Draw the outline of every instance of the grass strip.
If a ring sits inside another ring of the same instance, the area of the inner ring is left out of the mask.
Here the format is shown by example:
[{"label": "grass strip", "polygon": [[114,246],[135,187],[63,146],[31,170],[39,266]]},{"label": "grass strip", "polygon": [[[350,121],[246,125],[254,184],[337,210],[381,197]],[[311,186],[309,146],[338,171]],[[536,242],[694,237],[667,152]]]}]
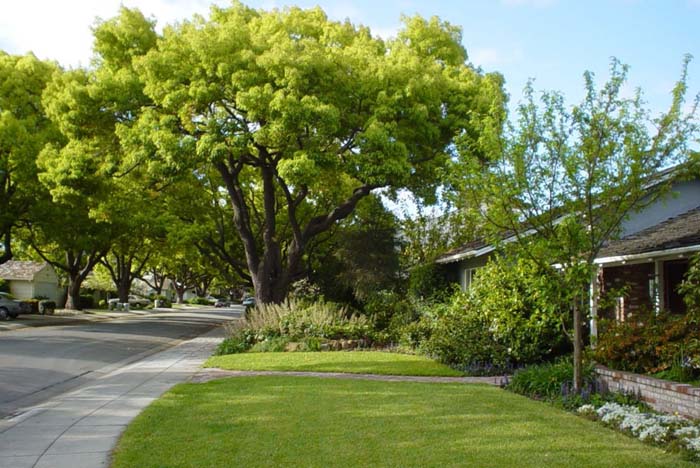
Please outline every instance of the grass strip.
[{"label": "grass strip", "polygon": [[455,377],[463,374],[433,360],[420,356],[385,352],[354,351],[350,352],[298,352],[276,353],[247,353],[218,356],[211,357],[203,366],[232,370],[257,371],[289,371],[363,373],[386,375],[435,376]]}]

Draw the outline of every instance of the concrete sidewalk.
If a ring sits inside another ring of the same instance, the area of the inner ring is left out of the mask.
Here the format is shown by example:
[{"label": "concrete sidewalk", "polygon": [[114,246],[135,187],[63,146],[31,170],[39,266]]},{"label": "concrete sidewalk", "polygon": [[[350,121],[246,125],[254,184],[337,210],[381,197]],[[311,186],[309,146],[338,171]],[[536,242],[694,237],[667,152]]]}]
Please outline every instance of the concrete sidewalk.
[{"label": "concrete sidewalk", "polygon": [[92,468],[109,466],[110,454],[126,425],[146,406],[175,384],[184,381],[197,372],[203,362],[207,359],[224,336],[223,326],[103,376],[93,383],[80,389],[60,396],[9,419],[0,421],[0,468]]}]

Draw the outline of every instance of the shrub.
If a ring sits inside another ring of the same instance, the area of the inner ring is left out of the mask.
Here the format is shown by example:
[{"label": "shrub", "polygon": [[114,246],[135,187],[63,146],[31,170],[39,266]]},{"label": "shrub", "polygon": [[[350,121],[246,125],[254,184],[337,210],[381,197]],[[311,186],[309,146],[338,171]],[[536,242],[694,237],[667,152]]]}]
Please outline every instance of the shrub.
[{"label": "shrub", "polygon": [[[516,371],[510,380],[507,388],[512,391],[532,398],[543,399],[551,401],[568,396],[573,380],[573,366],[571,358],[561,358],[554,362],[528,366]],[[584,366],[584,387],[592,387],[595,383],[593,367],[591,364]]]},{"label": "shrub", "polygon": [[[236,352],[252,348],[259,351],[277,349],[282,342],[287,343],[292,341],[305,343],[308,348],[320,348],[320,339],[368,339],[372,331],[369,321],[363,316],[349,314],[347,308],[328,302],[316,302],[310,303],[289,301],[282,304],[262,304],[252,308],[246,314],[245,319],[234,323],[228,327],[231,343],[226,345],[222,350],[230,348]],[[256,348],[257,343],[265,343],[260,345]]]},{"label": "shrub", "polygon": [[86,309],[93,308],[94,306],[94,297],[91,295],[80,295],[79,298],[79,308],[82,309]]},{"label": "shrub", "polygon": [[264,340],[257,343],[250,349],[250,352],[281,352],[285,351],[286,344],[290,342],[290,340],[288,337],[278,337],[269,337]]},{"label": "shrub", "polygon": [[450,285],[447,279],[447,276],[442,266],[433,262],[418,265],[412,268],[409,274],[408,289],[409,295],[415,298],[426,299],[433,299],[440,298],[446,295],[450,289]]},{"label": "shrub", "polygon": [[8,281],[1,279],[0,280],[0,292],[10,293],[10,286]]},{"label": "shrub", "polygon": [[611,368],[638,373],[655,373],[674,370],[667,376],[685,380],[697,378],[700,368],[700,326],[692,313],[682,316],[678,316],[667,313],[656,315],[648,313],[625,322],[607,321],[601,322],[601,333],[593,356],[595,360]]},{"label": "shrub", "polygon": [[689,267],[686,273],[684,280],[679,287],[678,290],[683,296],[684,301],[690,313],[697,317],[700,312],[700,254],[695,254],[691,259],[689,263]]},{"label": "shrub", "polygon": [[205,298],[201,297],[194,297],[186,301],[187,303],[195,305],[210,305],[209,301]]},{"label": "shrub", "polygon": [[222,341],[215,352],[216,355],[234,354],[248,351],[252,347],[255,342],[254,334],[248,330],[242,329],[240,327],[229,324],[226,326],[229,336]]},{"label": "shrub", "polygon": [[152,300],[155,301],[159,301],[159,306],[161,307],[168,308],[172,307],[172,301],[165,296],[163,295],[153,295]]},{"label": "shrub", "polygon": [[370,295],[367,299],[363,308],[365,313],[373,322],[374,326],[377,330],[388,331],[400,324],[406,324],[419,318],[411,301],[403,295],[391,290],[380,290]]},{"label": "shrub", "polygon": [[483,267],[467,293],[458,292],[454,295],[450,304],[435,306],[435,323],[430,338],[425,344],[425,350],[443,362],[470,373],[487,373],[507,371],[513,367],[550,360],[567,352],[570,347],[561,325],[568,317],[566,304],[558,291],[554,290],[548,276],[551,272],[543,271],[534,264],[522,259],[514,263],[497,259]]}]

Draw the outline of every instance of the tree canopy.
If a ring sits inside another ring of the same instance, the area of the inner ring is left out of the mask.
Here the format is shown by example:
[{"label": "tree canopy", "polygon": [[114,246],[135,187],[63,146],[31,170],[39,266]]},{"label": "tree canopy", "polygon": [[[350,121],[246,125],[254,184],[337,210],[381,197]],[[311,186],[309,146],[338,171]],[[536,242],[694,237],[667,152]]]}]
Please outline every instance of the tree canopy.
[{"label": "tree canopy", "polygon": [[249,271],[259,302],[279,302],[285,297],[290,283],[304,275],[303,260],[308,242],[348,216],[373,190],[406,188],[429,200],[454,154],[454,144],[458,138],[464,148],[472,148],[468,158],[484,157],[477,150],[479,129],[485,125],[499,126],[504,116],[502,82],[500,75],[485,75],[467,65],[460,29],[435,18],[428,20],[418,17],[404,18],[404,27],[395,39],[386,41],[372,36],[369,28],[329,20],[321,9],[254,10],[236,2],[229,8],[213,7],[209,20],[198,17],[166,28],[154,47],[139,60],[135,67],[154,106],[145,110],[127,138],[137,147],[150,150],[169,165],[204,172],[213,168],[219,175],[245,255],[244,267]]}]

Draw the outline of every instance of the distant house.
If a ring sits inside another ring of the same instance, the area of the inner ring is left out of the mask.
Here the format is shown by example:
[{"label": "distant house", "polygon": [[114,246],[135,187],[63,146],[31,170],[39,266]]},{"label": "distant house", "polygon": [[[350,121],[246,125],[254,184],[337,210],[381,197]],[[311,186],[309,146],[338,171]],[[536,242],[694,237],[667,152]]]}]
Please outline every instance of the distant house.
[{"label": "distant house", "polygon": [[49,299],[58,303],[62,295],[62,291],[59,287],[58,278],[53,268],[50,264],[27,261],[12,261],[12,260],[0,265],[0,279],[7,281],[9,284],[9,292],[18,299],[29,299],[37,297],[44,297]]},{"label": "distant house", "polygon": [[[642,210],[633,214],[623,222],[620,238],[609,242],[601,251],[595,262],[599,267],[597,281],[590,287],[603,293],[619,291],[621,296],[615,298],[616,305],[611,309],[600,311],[601,315],[622,320],[638,311],[644,310],[659,311],[664,310],[676,313],[684,313],[685,305],[677,290],[688,269],[689,257],[700,250],[700,179],[673,182],[670,196],[659,199]],[[462,290],[467,290],[478,272],[496,252],[496,246],[483,241],[475,241],[443,254],[436,262],[444,265],[452,279],[460,284]],[[591,317],[596,317],[598,313],[596,300],[591,302]],[[502,242],[506,243],[516,240],[511,236],[505,235]],[[591,324],[591,334],[597,333],[594,320]]]}]

